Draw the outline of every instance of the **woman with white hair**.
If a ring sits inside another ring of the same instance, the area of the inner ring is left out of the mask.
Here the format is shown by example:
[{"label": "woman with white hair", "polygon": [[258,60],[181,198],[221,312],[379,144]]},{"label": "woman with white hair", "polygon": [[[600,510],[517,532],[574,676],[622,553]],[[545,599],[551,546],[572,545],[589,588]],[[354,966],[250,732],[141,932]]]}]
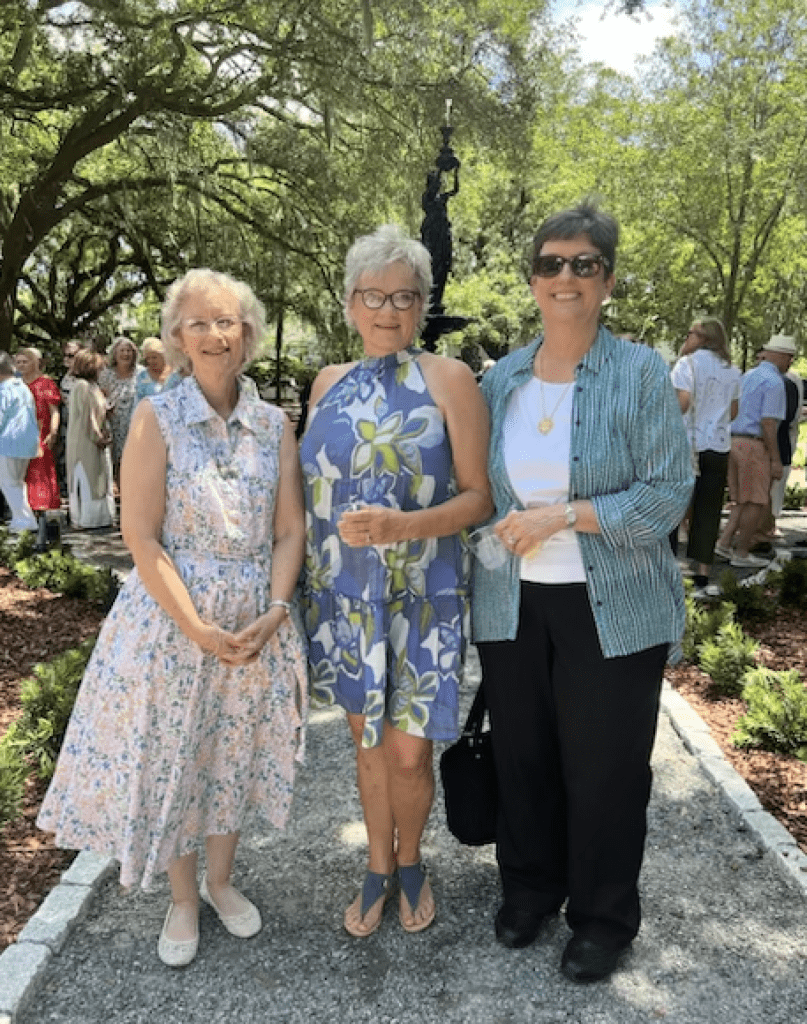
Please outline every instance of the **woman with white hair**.
[{"label": "woman with white hair", "polygon": [[[136,563],[101,631],[83,680],[52,783],[37,821],[61,846],[98,851],[120,860],[122,885],[149,888],[156,873],[167,871],[172,898],[158,944],[159,957],[169,966],[182,967],[195,958],[199,940],[198,898],[208,901],[229,933],[247,939],[261,930],[261,912],[230,883],[240,829],[254,812],[281,828],[289,813],[296,760],[302,757],[307,687],[304,646],[289,613],[304,551],[304,517],[296,439],[286,415],[242,385],[242,371],[265,332],[263,308],[247,285],[210,270],[192,270],[169,289],[163,311],[163,337],[174,361],[192,371],[176,388],[142,401],[135,411],[122,463],[122,533]],[[197,855],[204,847],[207,872],[197,882]]]},{"label": "woman with white hair", "polygon": [[36,529],[36,520],[28,502],[25,478],[29,460],[38,453],[39,437],[34,400],[30,389],[14,373],[14,365],[8,353],[0,351],[0,492],[5,498],[11,514],[9,529],[13,532]]},{"label": "woman with white hair", "polygon": [[106,397],[111,437],[111,453],[114,479],[119,482],[120,463],[134,406],[138,356],[138,351],[135,343],[125,336],[116,337],[108,353],[108,367],[104,368],[99,375],[99,384]]},{"label": "woman with white hair", "polygon": [[135,393],[134,404],[139,403],[143,398],[161,393],[178,385],[182,379],[182,375],[172,368],[166,354],[166,349],[162,339],[155,337],[147,337],[141,347],[143,366],[137,371],[135,381]]},{"label": "woman with white hair", "polygon": [[419,932],[434,920],[435,905],[419,850],[433,798],[432,741],[454,739],[458,730],[458,684],[463,670],[469,593],[468,567],[459,532],[491,515],[492,505],[486,473],[487,413],[472,373],[464,363],[426,352],[414,346],[432,281],[429,251],[392,225],[357,240],[347,255],[345,279],[345,315],[361,336],[364,355],[359,361],[324,368],[312,387],[308,426],[301,445],[306,504],[307,545],[304,594],[313,698],[320,703],[344,706],[356,751],[358,784],[369,841],[369,864],[361,891],[345,912],[344,925],[349,934],[363,938],[377,929],[396,874],[401,890],[399,922],[407,932]]}]

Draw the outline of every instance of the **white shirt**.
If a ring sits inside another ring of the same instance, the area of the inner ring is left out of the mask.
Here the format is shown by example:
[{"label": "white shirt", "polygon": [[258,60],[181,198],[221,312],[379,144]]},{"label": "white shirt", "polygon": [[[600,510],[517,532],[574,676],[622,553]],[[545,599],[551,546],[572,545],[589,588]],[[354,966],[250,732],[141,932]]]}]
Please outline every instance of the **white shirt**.
[{"label": "white shirt", "polygon": [[[569,491],[569,463],[574,384],[540,382],[534,377],[525,384],[515,389],[509,399],[503,426],[504,463],[514,491],[525,508],[567,503]],[[586,577],[576,533],[573,529],[565,528],[551,536],[536,553],[521,559],[520,576],[522,580],[543,583],[585,582]],[[544,436],[538,429],[538,422],[547,415],[555,421],[552,430]]]},{"label": "white shirt", "polygon": [[676,389],[688,392],[691,396],[690,407],[685,419],[688,434],[697,451],[729,452],[731,448],[730,409],[732,401],[739,398],[742,374],[739,369],[725,364],[712,350],[698,349],[690,355],[680,358],[672,369],[671,380]]}]

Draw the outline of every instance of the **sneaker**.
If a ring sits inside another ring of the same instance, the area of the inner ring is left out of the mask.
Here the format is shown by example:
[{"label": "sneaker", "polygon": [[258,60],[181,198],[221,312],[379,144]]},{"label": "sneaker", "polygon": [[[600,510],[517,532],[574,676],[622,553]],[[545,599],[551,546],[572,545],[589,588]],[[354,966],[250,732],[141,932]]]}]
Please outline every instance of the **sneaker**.
[{"label": "sneaker", "polygon": [[733,551],[718,544],[716,544],[714,548],[714,554],[719,558],[726,561],[730,561],[734,556]]},{"label": "sneaker", "polygon": [[730,558],[730,563],[732,567],[752,568],[761,568],[770,565],[770,559],[760,558],[754,555],[750,554],[743,556],[735,554]]}]

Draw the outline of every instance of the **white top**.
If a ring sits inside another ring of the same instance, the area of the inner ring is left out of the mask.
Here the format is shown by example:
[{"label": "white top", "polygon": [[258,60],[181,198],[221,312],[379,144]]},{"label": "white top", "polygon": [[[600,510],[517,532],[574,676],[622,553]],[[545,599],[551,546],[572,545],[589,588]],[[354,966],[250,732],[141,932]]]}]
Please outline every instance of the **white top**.
[{"label": "white top", "polygon": [[738,368],[725,364],[712,350],[698,349],[690,355],[680,358],[671,371],[671,380],[676,389],[689,392],[692,397],[685,421],[690,441],[697,451],[729,452],[731,448],[730,407],[733,400],[739,398],[742,373]]},{"label": "white top", "polygon": [[[528,383],[515,389],[510,397],[503,426],[504,461],[513,489],[520,500],[527,508],[555,504],[565,505],[569,499],[569,458],[574,385],[541,382],[534,376]],[[520,576],[522,580],[543,583],[585,582],[585,573],[576,533],[572,528],[564,528],[549,538],[536,554],[521,559]],[[544,416],[551,416],[554,422],[552,430],[546,434],[539,433],[538,424]]]}]

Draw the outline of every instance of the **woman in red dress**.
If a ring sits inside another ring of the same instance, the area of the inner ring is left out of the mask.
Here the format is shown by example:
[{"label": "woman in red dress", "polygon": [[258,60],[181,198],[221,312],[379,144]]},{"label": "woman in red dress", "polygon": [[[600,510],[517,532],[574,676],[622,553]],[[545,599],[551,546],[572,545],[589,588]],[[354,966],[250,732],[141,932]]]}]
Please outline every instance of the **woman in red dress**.
[{"label": "woman in red dress", "polygon": [[37,348],[22,348],[14,356],[15,366],[34,396],[39,433],[40,448],[38,456],[30,461],[26,475],[29,503],[38,520],[37,550],[45,550],[47,546],[47,510],[60,510],[61,504],[55,464],[54,451],[58,438],[61,396],[57,384],[41,372],[42,356]]}]

